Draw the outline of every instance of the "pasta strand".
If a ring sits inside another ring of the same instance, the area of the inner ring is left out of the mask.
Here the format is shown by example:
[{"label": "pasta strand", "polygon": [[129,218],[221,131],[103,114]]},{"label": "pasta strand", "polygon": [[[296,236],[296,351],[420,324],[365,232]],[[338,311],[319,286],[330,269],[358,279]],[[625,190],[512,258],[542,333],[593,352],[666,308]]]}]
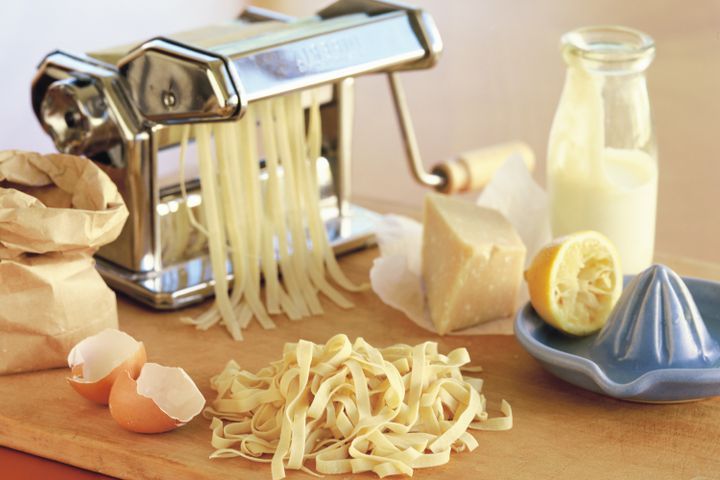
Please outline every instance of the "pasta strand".
[{"label": "pasta strand", "polygon": [[[270,99],[251,104],[243,118],[237,122],[182,127],[180,147],[180,189],[185,202],[181,217],[174,220],[177,228],[185,228],[178,236],[177,244],[163,245],[169,257],[182,258],[184,248],[200,248],[206,239],[214,278],[215,303],[196,318],[182,318],[184,322],[205,330],[220,322],[225,324],[234,339],[242,339],[242,331],[255,318],[263,328],[275,328],[271,315],[284,314],[292,320],[323,313],[320,294],[342,308],[352,308],[352,304],[329,279],[343,289],[356,292],[365,289],[368,285],[354,285],[340,270],[329,242],[321,214],[316,168],[321,148],[320,111],[318,101],[313,98],[307,128],[300,94],[294,93],[284,97]],[[191,133],[195,139],[199,159],[202,202],[197,214],[189,207],[185,179],[185,158]],[[344,428],[352,428],[351,413],[340,410],[337,415]],[[227,269],[228,254],[234,277],[233,289],[228,294]],[[264,151],[265,169],[261,171],[258,144],[258,128]],[[290,423],[300,429],[299,419],[288,418]],[[261,290],[261,277],[265,282],[264,299]],[[294,450],[293,465],[297,464],[298,452]]]}]

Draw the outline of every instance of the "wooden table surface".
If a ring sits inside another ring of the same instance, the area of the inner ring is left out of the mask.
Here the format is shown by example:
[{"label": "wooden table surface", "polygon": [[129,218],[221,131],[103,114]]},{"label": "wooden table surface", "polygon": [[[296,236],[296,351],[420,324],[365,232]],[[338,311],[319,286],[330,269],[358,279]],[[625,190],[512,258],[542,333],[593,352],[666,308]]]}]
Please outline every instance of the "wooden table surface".
[{"label": "wooden table surface", "polygon": [[[484,367],[485,390],[491,413],[496,412],[501,399],[506,399],[513,405],[515,425],[511,431],[476,433],[480,446],[475,452],[454,454],[448,466],[416,471],[416,478],[573,479],[643,478],[668,479],[718,478],[720,459],[720,398],[675,405],[645,405],[614,400],[571,386],[547,373],[520,346],[513,336],[466,336],[438,338],[422,330],[383,303],[371,292],[352,295],[358,308],[344,312],[326,303],[326,315],[294,322],[278,319],[278,330],[265,331],[254,325],[247,330],[245,342],[233,342],[221,327],[202,333],[178,322],[179,313],[156,313],[121,298],[119,305],[121,327],[146,344],[150,361],[186,368],[208,400],[214,397],[208,378],[221,370],[226,361],[233,358],[252,371],[279,357],[283,343],[303,338],[322,343],[338,332],[366,338],[370,343],[380,346],[398,342],[413,344],[430,339],[439,341],[442,351],[462,346],[467,347],[474,362]],[[269,467],[239,459],[208,460],[211,451],[209,422],[201,417],[175,432],[158,435],[139,435],[120,430],[104,408],[86,402],[65,384],[65,369],[0,377],[0,445],[117,477],[170,479],[197,478],[270,478]],[[720,279],[720,267],[677,258],[659,258],[684,274]],[[342,264],[351,277],[362,280],[378,251],[371,249],[343,257]],[[0,457],[0,464],[12,465],[13,453],[7,449]],[[310,478],[306,474],[290,471],[288,478]],[[208,304],[183,312],[198,313]],[[375,478],[363,474],[357,478]]]}]

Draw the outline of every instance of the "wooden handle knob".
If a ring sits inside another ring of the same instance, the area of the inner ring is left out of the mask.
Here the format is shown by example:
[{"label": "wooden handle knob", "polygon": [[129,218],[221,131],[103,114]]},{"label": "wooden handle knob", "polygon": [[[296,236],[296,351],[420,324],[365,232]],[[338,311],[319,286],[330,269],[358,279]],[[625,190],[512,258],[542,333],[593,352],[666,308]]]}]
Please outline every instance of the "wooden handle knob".
[{"label": "wooden handle knob", "polygon": [[455,159],[444,162],[435,166],[432,172],[444,177],[446,181],[441,188],[442,193],[454,193],[474,191],[482,189],[490,180],[506,159],[513,155],[519,155],[531,172],[535,169],[535,157],[531,148],[524,142],[514,141],[474,150],[462,153]]}]

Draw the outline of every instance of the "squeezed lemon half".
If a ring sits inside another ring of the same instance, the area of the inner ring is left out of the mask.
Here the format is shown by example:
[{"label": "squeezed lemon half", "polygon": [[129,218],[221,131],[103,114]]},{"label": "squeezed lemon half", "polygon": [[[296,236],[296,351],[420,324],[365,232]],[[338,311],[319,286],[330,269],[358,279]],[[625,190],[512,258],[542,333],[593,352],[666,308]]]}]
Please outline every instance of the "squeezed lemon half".
[{"label": "squeezed lemon half", "polygon": [[542,319],[559,330],[572,335],[586,335],[601,329],[621,294],[623,277],[618,254],[615,247],[607,237],[595,231],[584,231],[558,238],[538,252],[525,274],[533,307]]}]

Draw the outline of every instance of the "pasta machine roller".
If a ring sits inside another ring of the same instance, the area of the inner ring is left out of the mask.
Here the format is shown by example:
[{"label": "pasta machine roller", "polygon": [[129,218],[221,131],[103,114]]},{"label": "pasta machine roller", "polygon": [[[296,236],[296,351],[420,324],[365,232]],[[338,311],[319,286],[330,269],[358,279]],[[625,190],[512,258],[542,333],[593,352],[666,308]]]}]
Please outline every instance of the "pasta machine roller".
[{"label": "pasta machine roller", "polygon": [[212,293],[212,272],[202,238],[190,238],[182,251],[173,248],[174,229],[202,200],[197,176],[189,165],[187,204],[181,194],[177,172],[178,148],[182,126],[187,123],[225,121],[241,118],[250,103],[295,91],[312,92],[320,97],[323,132],[323,156],[317,162],[322,214],[335,252],[345,252],[371,243],[374,213],[349,203],[350,162],[354,77],[370,73],[385,73],[390,81],[414,177],[429,185],[439,186],[443,177],[425,172],[418,157],[412,128],[396,71],[433,67],[443,46],[432,18],[424,11],[394,2],[367,0],[340,0],[307,19],[296,19],[262,9],[248,8],[235,22],[152,39],[136,47],[122,47],[81,55],[57,51],[46,56],[32,83],[32,105],[37,117],[60,151],[90,157],[115,181],[129,208],[130,216],[119,239],[97,251],[97,267],[111,287],[154,307],[168,310],[199,301]]}]

